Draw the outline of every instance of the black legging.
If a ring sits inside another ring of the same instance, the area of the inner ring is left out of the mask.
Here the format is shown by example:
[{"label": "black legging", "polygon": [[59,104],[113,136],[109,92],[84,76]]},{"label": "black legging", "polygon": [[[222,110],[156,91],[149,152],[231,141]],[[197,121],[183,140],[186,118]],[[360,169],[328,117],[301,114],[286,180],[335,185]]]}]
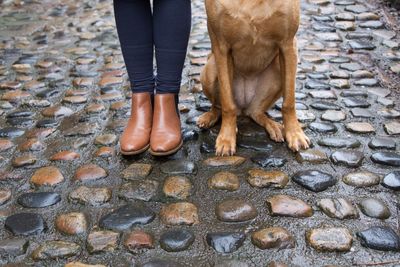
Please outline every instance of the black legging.
[{"label": "black legging", "polygon": [[[183,67],[185,59],[190,32],[191,24],[191,0],[153,0],[153,13],[151,12],[150,0],[114,0],[114,11],[117,30],[125,63],[127,69],[133,92],[149,92],[153,93],[155,87],[156,93],[179,93]],[[153,45],[155,50],[157,69],[157,76],[154,78],[153,69]]]}]

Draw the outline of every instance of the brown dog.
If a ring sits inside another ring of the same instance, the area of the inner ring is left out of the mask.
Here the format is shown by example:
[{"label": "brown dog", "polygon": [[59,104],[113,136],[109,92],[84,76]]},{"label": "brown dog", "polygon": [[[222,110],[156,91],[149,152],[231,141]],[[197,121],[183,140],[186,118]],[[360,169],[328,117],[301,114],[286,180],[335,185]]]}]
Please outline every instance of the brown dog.
[{"label": "brown dog", "polygon": [[[297,119],[295,107],[295,83],[297,67],[297,46],[295,36],[299,26],[300,9],[298,0],[279,1],[275,0],[205,0],[208,19],[208,29],[212,45],[212,52],[201,74],[201,81],[204,93],[212,103],[212,109],[198,118],[197,125],[202,128],[212,127],[222,114],[222,125],[216,141],[216,155],[234,155],[236,150],[237,116],[241,114],[249,116],[257,123],[264,127],[274,141],[283,142],[285,138],[290,149],[297,151],[301,148],[309,148],[310,141],[303,131]],[[283,126],[267,117],[265,112],[283,95]]]}]

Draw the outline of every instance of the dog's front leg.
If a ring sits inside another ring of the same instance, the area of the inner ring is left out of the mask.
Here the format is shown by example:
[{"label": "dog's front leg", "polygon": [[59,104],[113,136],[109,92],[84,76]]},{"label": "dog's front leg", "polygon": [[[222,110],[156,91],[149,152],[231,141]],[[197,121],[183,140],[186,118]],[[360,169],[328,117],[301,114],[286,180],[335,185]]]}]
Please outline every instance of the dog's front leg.
[{"label": "dog's front leg", "polygon": [[234,100],[232,85],[233,77],[233,62],[228,45],[223,42],[219,42],[211,30],[209,30],[211,39],[213,46],[213,54],[214,52],[217,67],[219,84],[219,93],[221,108],[222,122],[220,131],[216,141],[216,156],[229,156],[235,154],[236,150],[237,112],[236,106]]},{"label": "dog's front leg", "polygon": [[292,151],[297,151],[302,148],[306,149],[309,147],[310,141],[308,137],[304,133],[298,121],[295,106],[295,93],[297,65],[297,44],[295,38],[292,40],[281,44],[279,49],[280,51],[279,55],[280,59],[283,96],[284,97],[282,110],[284,126],[285,137],[289,147]]}]

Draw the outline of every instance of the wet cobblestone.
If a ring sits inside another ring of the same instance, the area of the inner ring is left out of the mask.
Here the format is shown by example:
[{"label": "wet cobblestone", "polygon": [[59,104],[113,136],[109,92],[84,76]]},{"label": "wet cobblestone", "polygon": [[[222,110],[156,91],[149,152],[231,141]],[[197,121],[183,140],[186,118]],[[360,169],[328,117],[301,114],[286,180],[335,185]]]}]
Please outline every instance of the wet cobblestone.
[{"label": "wet cobblestone", "polygon": [[[63,266],[74,267],[97,266],[191,266],[195,267],[326,266],[363,266],[370,264],[400,265],[399,208],[400,168],[399,136],[400,132],[399,47],[400,33],[393,18],[375,2],[356,0],[301,0],[302,16],[298,35],[299,53],[296,100],[299,118],[313,144],[311,149],[294,154],[284,144],[271,142],[263,129],[245,118],[239,118],[238,151],[235,157],[214,157],[214,145],[219,125],[205,132],[195,126],[196,118],[211,106],[202,93],[199,76],[211,47],[208,35],[203,0],[193,0],[193,26],[182,86],[180,108],[185,144],[181,151],[167,158],[157,159],[146,153],[136,157],[121,157],[118,140],[129,116],[130,93],[128,79],[119,45],[113,16],[112,1],[96,0],[71,1],[2,1],[0,12],[0,248],[0,266]],[[276,120],[281,120],[281,100],[267,113]]]}]

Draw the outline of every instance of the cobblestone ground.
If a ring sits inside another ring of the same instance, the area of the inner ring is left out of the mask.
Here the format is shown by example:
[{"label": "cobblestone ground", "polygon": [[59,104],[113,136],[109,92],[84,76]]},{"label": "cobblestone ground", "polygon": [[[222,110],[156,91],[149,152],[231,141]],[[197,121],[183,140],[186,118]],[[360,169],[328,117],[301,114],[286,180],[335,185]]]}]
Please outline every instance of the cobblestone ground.
[{"label": "cobblestone ground", "polygon": [[[111,0],[3,2],[0,12],[0,113],[0,160],[0,218],[1,222],[0,263],[12,266],[236,266],[367,266],[375,265],[400,266],[399,218],[400,161],[398,133],[400,135],[398,85],[400,68],[399,33],[392,29],[393,20],[384,9],[360,0],[302,0],[302,24],[298,35],[300,54],[297,85],[297,105],[298,115],[313,143],[313,147],[296,155],[288,150],[285,145],[271,142],[262,129],[246,119],[240,119],[237,157],[214,158],[213,148],[218,128],[200,132],[194,124],[196,117],[211,106],[201,93],[199,73],[210,49],[202,0],[193,0],[193,28],[180,105],[185,141],[184,149],[168,159],[156,159],[147,154],[134,158],[122,158],[118,152],[118,138],[129,115],[129,85],[115,29]],[[279,102],[268,114],[279,121],[281,116]]]}]

